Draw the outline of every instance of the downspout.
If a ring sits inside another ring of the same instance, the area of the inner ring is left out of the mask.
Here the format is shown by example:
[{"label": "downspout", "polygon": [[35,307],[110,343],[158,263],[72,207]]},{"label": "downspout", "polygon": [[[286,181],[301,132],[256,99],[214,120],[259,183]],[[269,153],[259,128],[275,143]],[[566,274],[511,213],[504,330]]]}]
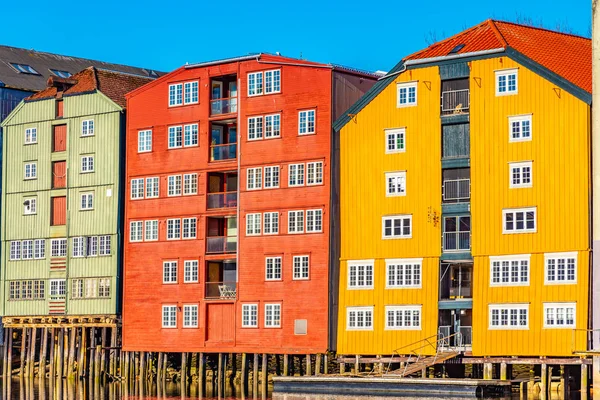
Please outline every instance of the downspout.
[{"label": "downspout", "polygon": [[[599,0],[592,0],[592,96],[591,119],[591,147],[592,169],[592,208],[591,212],[592,218],[592,263],[591,267],[592,291],[592,300],[591,304],[592,312],[592,327],[593,331],[592,350],[600,350],[600,337],[597,330],[600,329],[600,111],[595,108],[596,106],[600,107],[600,14],[599,8],[600,4]],[[594,361],[594,378],[597,373],[596,369],[596,361]]]}]

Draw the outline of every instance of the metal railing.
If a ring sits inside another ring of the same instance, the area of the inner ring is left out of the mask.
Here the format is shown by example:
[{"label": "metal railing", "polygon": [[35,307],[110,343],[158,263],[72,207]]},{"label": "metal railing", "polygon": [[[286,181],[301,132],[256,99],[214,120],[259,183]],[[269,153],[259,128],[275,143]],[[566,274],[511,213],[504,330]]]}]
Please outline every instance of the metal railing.
[{"label": "metal railing", "polygon": [[469,109],[470,103],[470,93],[469,89],[463,89],[459,90],[454,90],[446,91],[442,92],[442,98],[441,109],[443,115],[467,113]]},{"label": "metal railing", "polygon": [[237,236],[229,236],[217,237],[214,236],[206,238],[207,244],[207,253],[235,253],[237,250]]},{"label": "metal railing", "polygon": [[471,346],[472,344],[472,327],[470,326],[462,326],[462,324],[459,328],[460,338],[460,346]]},{"label": "metal railing", "polygon": [[465,283],[467,282],[463,282],[462,286],[457,283],[456,282],[456,286],[451,286],[449,292],[450,299],[451,298],[470,298],[472,295],[471,284],[470,282],[466,284]]},{"label": "metal railing", "polygon": [[409,354],[409,357],[407,358],[402,376],[404,376],[410,366],[417,363],[424,357],[432,357],[430,352],[432,348],[434,354],[432,360],[432,364],[435,364],[442,351],[450,351],[457,354],[459,353],[448,344],[460,333],[456,333],[440,337],[440,335],[433,335],[413,343],[401,347],[393,351],[392,356],[387,368],[388,373],[395,355],[399,356]]},{"label": "metal railing", "polygon": [[215,99],[210,101],[211,105],[211,116],[224,114],[237,113],[237,97],[233,97],[231,98],[227,98]]},{"label": "metal railing", "polygon": [[442,187],[443,201],[455,201],[470,200],[470,179],[457,179],[455,180],[445,180]]},{"label": "metal railing", "polygon": [[229,208],[233,208],[237,207],[237,192],[220,192],[218,193],[209,193],[207,196],[207,208],[210,209]]},{"label": "metal railing", "polygon": [[449,346],[446,348],[453,348],[451,349],[470,347],[472,343],[472,326],[459,326],[459,332],[451,333],[454,327],[450,326],[438,326],[438,337],[443,338],[451,338],[442,344]]},{"label": "metal railing", "polygon": [[237,143],[233,143],[229,144],[215,144],[210,146],[210,161],[218,161],[236,159],[237,155]]},{"label": "metal railing", "polygon": [[207,282],[206,284],[205,299],[222,299],[226,300],[231,299],[236,299],[237,295],[236,282]]},{"label": "metal railing", "polygon": [[471,231],[462,231],[460,232],[444,232],[444,251],[463,251],[470,250]]}]

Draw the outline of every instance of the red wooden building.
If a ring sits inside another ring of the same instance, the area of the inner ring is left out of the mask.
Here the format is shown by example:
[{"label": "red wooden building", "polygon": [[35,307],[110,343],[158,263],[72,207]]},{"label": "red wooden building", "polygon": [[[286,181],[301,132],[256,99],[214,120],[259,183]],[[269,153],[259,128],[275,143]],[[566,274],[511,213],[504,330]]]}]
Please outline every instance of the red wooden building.
[{"label": "red wooden building", "polygon": [[337,161],[331,123],[377,81],[375,76],[352,69],[263,54],[184,66],[128,94],[126,226],[124,277],[123,345],[125,351],[192,352],[253,352],[283,354],[324,352],[334,346],[337,276],[338,254],[336,236],[337,207],[333,207],[337,183],[331,169]]}]

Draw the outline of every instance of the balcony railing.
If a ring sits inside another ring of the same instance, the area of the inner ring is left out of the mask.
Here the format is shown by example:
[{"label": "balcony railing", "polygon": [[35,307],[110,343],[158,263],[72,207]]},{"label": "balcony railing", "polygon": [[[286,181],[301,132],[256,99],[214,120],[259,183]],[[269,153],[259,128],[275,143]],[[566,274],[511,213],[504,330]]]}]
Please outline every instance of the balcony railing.
[{"label": "balcony railing", "polygon": [[470,241],[471,235],[470,231],[462,231],[460,232],[444,232],[444,250],[449,252],[466,251],[470,250]]},{"label": "balcony railing", "polygon": [[224,299],[222,300],[236,299],[237,295],[236,282],[207,282],[206,287],[205,298],[208,299]]},{"label": "balcony railing", "polygon": [[470,199],[470,179],[457,179],[455,180],[445,180],[443,183],[443,201],[466,201]]},{"label": "balcony railing", "polygon": [[207,197],[207,208],[210,209],[233,208],[237,207],[237,192],[222,192],[218,193],[209,193]]},{"label": "balcony railing", "polygon": [[438,326],[438,338],[450,337],[448,342],[449,347],[470,347],[472,343],[472,326],[459,326],[459,332],[452,336],[454,330],[452,326]]},{"label": "balcony railing", "polygon": [[219,99],[211,100],[211,116],[219,115],[224,114],[237,113],[237,97],[233,97],[231,98],[223,98]]},{"label": "balcony railing", "polygon": [[458,285],[458,283],[457,282],[456,286],[452,286],[451,285],[449,294],[450,298],[470,298],[472,297],[471,290],[471,285],[469,284]]},{"label": "balcony railing", "polygon": [[456,90],[446,91],[442,92],[442,102],[441,107],[442,115],[459,114],[469,113],[470,100],[470,96],[469,89],[463,89],[461,90]]},{"label": "balcony railing", "polygon": [[207,237],[207,253],[217,254],[220,253],[235,253],[237,250],[237,236],[213,237]]},{"label": "balcony railing", "polygon": [[230,144],[216,144],[210,146],[210,161],[216,161],[229,160],[236,159],[237,155],[237,143],[232,143]]}]

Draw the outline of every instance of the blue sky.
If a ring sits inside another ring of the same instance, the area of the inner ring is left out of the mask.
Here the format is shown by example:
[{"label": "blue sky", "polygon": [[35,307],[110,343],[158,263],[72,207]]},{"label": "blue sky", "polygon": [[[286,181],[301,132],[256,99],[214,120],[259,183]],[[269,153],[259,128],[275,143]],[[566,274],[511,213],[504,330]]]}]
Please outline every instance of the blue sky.
[{"label": "blue sky", "polygon": [[323,62],[341,64],[367,70],[388,70],[404,56],[427,46],[432,38],[440,40],[489,18],[509,20],[527,19],[553,29],[560,26],[580,35],[589,36],[591,32],[591,0],[504,0],[498,1],[478,0],[356,1],[305,0],[300,2],[286,0],[272,1],[210,0],[133,1],[129,0],[79,1],[76,6],[54,6],[46,1],[31,0],[27,2],[4,1],[3,9],[1,44],[169,71],[184,64],[258,52],[279,52],[284,55]]}]

